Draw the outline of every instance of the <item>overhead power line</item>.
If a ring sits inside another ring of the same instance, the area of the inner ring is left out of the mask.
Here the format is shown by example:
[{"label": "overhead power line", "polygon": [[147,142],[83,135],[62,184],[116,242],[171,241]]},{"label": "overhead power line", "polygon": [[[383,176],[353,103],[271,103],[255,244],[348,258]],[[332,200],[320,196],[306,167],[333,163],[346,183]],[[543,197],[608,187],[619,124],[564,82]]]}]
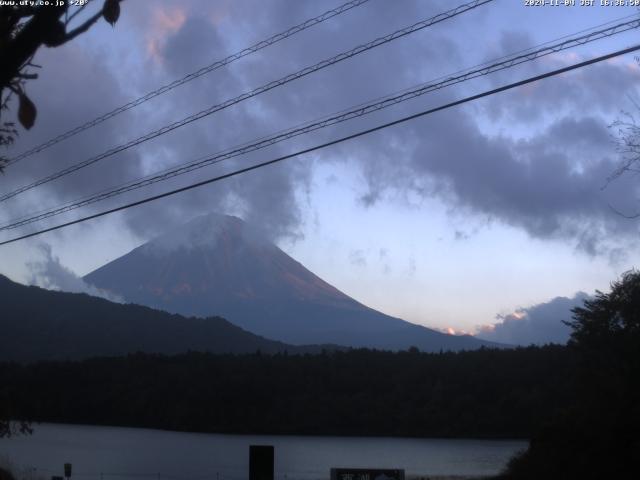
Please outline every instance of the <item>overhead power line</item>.
[{"label": "overhead power line", "polygon": [[512,83],[417,113],[321,144],[237,170],[160,194],[113,208],[51,227],[0,242],[0,246],[12,243],[97,218],[174,195],[271,165],[302,155],[360,137],[437,112],[528,84],[613,58],[640,50],[640,44],[545,73]]},{"label": "overhead power line", "polygon": [[430,82],[394,95],[359,105],[316,121],[312,122],[217,153],[140,179],[128,182],[116,188],[108,189],[57,207],[28,215],[21,218],[12,220],[0,227],[0,231],[14,229],[89,205],[199,169],[270,146],[285,140],[375,112],[418,97],[422,95],[466,81],[513,67],[564,50],[618,34],[640,27],[640,21],[637,17],[633,20],[619,23],[611,27],[597,30],[593,29],[589,33],[571,38],[566,35],[565,40],[555,43],[546,42],[542,48],[534,48],[503,57],[496,63],[486,62],[478,68],[473,67],[460,73],[451,75],[438,82]]},{"label": "overhead power line", "polygon": [[371,0],[352,0],[292,27],[254,44],[242,50],[201,68],[152,91],[143,96],[131,101],[100,116],[48,140],[8,160],[6,165],[10,165],[74,136],[81,132],[101,124],[105,121],[189,82],[214,71],[246,56],[252,54],[332,18],[370,1]]},{"label": "overhead power line", "polygon": [[236,104],[286,84],[310,74],[353,57],[367,51],[398,39],[491,2],[495,0],[476,0],[462,5],[381,37],[303,69],[254,89],[241,95],[206,109],[123,144],[112,148],[100,154],[66,168],[32,183],[0,196],[0,203],[27,191],[77,171],[118,153],[179,128]]}]

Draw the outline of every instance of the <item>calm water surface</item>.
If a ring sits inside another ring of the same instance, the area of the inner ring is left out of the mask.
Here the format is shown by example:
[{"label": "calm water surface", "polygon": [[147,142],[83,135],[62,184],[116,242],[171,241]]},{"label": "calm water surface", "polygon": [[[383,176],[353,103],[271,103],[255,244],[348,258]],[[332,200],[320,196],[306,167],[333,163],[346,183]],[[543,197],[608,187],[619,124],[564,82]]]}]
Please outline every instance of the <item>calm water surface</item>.
[{"label": "calm water surface", "polygon": [[525,448],[528,443],[518,440],[471,440],[345,437],[322,437],[198,434],[128,428],[43,424],[35,426],[35,435],[0,439],[0,463],[10,462],[25,480],[48,480],[53,475],[62,475],[63,463],[73,463],[73,480],[236,480],[248,478],[248,458],[249,444],[275,445],[275,467],[277,480],[305,480],[328,479],[330,467],[404,468],[408,476],[449,475],[488,475],[498,473],[514,453]]}]

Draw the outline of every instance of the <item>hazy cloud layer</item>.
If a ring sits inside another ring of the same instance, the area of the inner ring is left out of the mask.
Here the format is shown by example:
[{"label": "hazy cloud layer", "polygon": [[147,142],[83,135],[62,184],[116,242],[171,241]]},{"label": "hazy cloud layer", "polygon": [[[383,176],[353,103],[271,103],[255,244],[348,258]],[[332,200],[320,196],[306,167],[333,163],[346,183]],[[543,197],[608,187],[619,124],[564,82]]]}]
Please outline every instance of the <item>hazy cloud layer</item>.
[{"label": "hazy cloud layer", "polygon": [[570,329],[563,321],[570,321],[572,316],[571,309],[577,306],[582,306],[585,299],[589,298],[587,294],[579,291],[573,298],[557,297],[548,302],[539,304],[526,308],[522,308],[510,314],[496,316],[498,322],[491,325],[478,327],[476,335],[482,339],[509,344],[526,346],[532,344],[544,345],[549,343],[564,344],[569,339]]}]

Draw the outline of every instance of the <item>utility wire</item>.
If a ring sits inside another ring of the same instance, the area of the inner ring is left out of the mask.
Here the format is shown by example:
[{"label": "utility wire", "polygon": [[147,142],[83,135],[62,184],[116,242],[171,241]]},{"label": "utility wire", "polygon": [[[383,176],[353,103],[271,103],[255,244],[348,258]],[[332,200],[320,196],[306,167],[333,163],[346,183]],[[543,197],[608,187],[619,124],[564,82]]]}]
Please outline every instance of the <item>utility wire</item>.
[{"label": "utility wire", "polygon": [[249,55],[281,41],[285,39],[370,1],[368,0],[352,0],[292,27],[287,30],[274,35],[242,50],[188,74],[183,77],[150,92],[143,96],[129,102],[94,119],[63,133],[12,158],[8,159],[7,166],[15,163],[34,154],[46,149],[81,132],[96,126],[113,117],[144,103],[173,89]]},{"label": "utility wire", "polygon": [[0,203],[31,189],[72,173],[118,153],[179,128],[236,104],[281,86],[315,72],[387,43],[403,37],[491,2],[495,0],[475,0],[381,37],[303,69],[271,82],[219,104],[213,106],[123,144],[112,148],[98,155],[66,168],[30,184],[23,186],[4,195],[0,196]]},{"label": "utility wire", "polygon": [[12,243],[90,220],[187,191],[245,173],[292,158],[363,136],[434,113],[518,87],[548,78],[626,54],[640,50],[640,44],[588,60],[512,83],[433,108],[389,122],[315,146],[282,156],[189,185],[117,207],[61,224],[0,242],[0,246]]},{"label": "utility wire", "polygon": [[359,105],[313,122],[305,124],[245,144],[174,167],[140,179],[128,182],[118,187],[101,191],[97,193],[48,210],[44,210],[10,221],[0,227],[0,231],[13,229],[80,208],[110,198],[218,163],[228,159],[261,149],[291,138],[369,114],[446,87],[516,66],[573,47],[616,35],[640,26],[640,18],[634,20],[620,23],[608,28],[598,30],[554,44],[546,43],[544,47],[536,50],[528,49],[524,54],[501,57],[507,59],[494,63],[487,62],[479,68],[471,67],[462,74],[450,76],[439,82],[430,82],[394,95]]}]

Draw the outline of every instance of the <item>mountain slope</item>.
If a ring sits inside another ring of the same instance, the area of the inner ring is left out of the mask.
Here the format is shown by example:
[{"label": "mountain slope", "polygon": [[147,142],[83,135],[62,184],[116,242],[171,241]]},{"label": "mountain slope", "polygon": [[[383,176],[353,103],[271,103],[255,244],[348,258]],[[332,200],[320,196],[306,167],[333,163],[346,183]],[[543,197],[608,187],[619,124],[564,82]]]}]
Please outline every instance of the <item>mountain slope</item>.
[{"label": "mountain slope", "polygon": [[233,323],[257,334],[294,344],[323,343],[390,349],[405,349],[413,345],[425,351],[472,349],[485,345],[496,345],[468,336],[451,336],[383,314],[361,304],[321,279],[264,238],[239,218],[212,214],[196,218],[179,229],[158,237],[87,275],[84,279],[91,284],[119,295],[128,301],[180,314],[200,316],[221,315]]},{"label": "mountain slope", "polygon": [[296,353],[320,351],[320,347],[294,347],[260,337],[243,330],[221,318],[188,318],[136,305],[123,305],[83,294],[64,293],[20,285],[0,275],[0,298],[2,303],[0,319],[0,361],[27,361],[61,359],[78,359],[97,356],[114,356],[137,352],[173,354],[190,351],[208,351],[214,353],[252,353],[258,350],[267,353],[286,351]]}]

